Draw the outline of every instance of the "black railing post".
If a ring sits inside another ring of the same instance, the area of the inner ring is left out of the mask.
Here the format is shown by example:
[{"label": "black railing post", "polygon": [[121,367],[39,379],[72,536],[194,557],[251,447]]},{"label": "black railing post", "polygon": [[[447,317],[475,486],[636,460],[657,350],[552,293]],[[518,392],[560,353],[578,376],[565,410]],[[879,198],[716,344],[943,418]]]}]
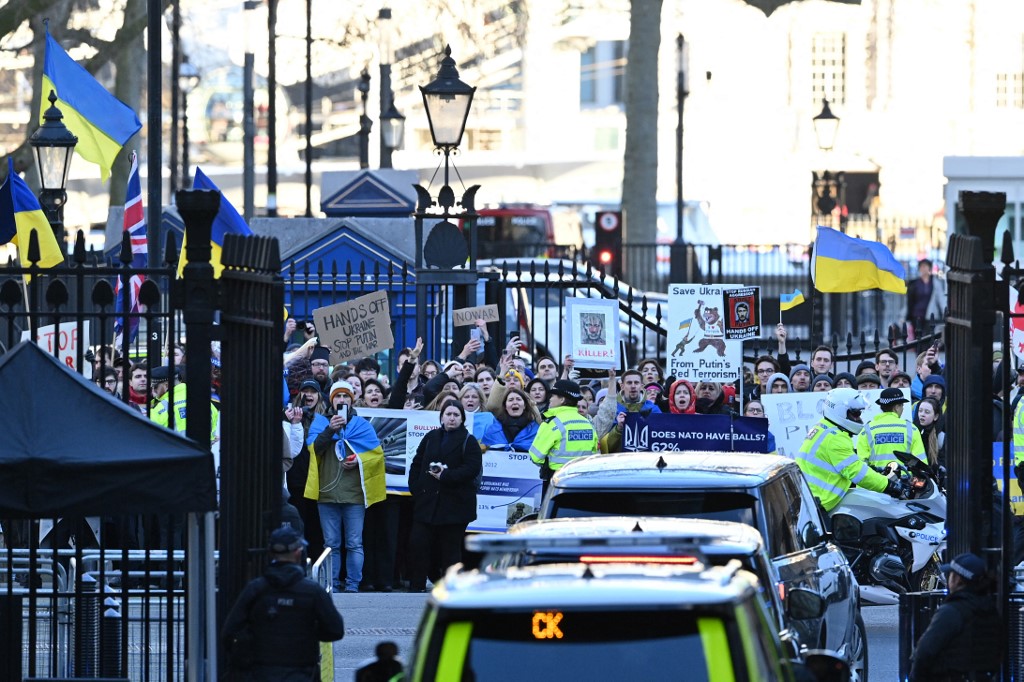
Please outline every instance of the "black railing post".
[{"label": "black railing post", "polygon": [[992,265],[995,227],[1005,208],[1005,193],[961,192],[960,207],[966,220],[970,236],[954,235],[950,240],[947,261],[950,265],[949,278],[949,316],[947,322],[948,411],[947,462],[951,484],[948,488],[949,510],[947,521],[949,533],[948,557],[968,551],[978,553],[999,546],[997,529],[992,517],[993,490],[992,449],[992,371],[991,358],[995,317],[995,271]]}]

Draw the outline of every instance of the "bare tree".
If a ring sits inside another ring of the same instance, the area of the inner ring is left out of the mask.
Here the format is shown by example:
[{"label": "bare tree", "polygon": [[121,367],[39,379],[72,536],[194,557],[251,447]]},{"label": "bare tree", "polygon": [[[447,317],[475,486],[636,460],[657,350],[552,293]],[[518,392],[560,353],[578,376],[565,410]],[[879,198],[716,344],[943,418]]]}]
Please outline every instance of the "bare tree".
[{"label": "bare tree", "polygon": [[[662,0],[631,0],[629,45],[626,69],[625,100],[626,132],[621,206],[624,214],[624,242],[636,244],[652,244],[656,242],[658,138],[658,56],[661,39],[660,31]],[[648,258],[634,248],[625,262],[626,268],[632,272],[654,268],[653,248]]]}]

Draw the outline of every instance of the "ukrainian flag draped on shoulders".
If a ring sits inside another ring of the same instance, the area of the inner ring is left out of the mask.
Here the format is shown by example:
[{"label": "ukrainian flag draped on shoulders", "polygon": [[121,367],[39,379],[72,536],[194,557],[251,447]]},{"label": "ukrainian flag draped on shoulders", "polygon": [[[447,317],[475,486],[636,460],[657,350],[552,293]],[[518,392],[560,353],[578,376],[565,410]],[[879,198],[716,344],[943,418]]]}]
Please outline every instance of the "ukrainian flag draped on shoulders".
[{"label": "ukrainian flag draped on shoulders", "polygon": [[8,172],[6,180],[0,187],[0,244],[12,243],[17,246],[19,261],[24,268],[31,265],[28,256],[31,231],[35,231],[39,242],[40,252],[40,259],[37,265],[42,268],[50,268],[64,262],[59,245],[52,229],[36,197],[22,178],[15,172],[12,157],[8,157]]},{"label": "ukrainian flag draped on shoulders", "polygon": [[[229,233],[245,236],[252,236],[253,232],[243,218],[215,184],[197,167],[193,183],[193,189],[199,189],[217,191],[220,195],[220,205],[211,227],[211,245],[212,249],[211,260],[215,278],[220,277],[224,267],[221,262],[221,254],[225,235]],[[187,261],[186,249],[187,235],[182,244],[177,276],[181,277]]]},{"label": "ukrainian flag draped on shoulders", "polygon": [[[383,450],[378,436],[369,421],[358,416],[353,416],[344,429],[333,435],[333,439],[339,460],[350,454],[355,454],[359,470],[363,494],[366,507],[384,500],[386,496],[385,467]],[[308,499],[316,500],[320,498],[321,483],[320,485],[321,466],[314,445],[317,438],[328,426],[329,420],[325,415],[316,415],[310,426],[306,441],[310,457],[310,462],[304,495]]]},{"label": "ukrainian flag draped on shoulders", "polygon": [[50,91],[54,92],[59,101],[57,105],[63,116],[63,123],[79,139],[75,151],[85,159],[100,166],[102,180],[108,179],[116,156],[131,137],[141,129],[141,122],[133,110],[108,92],[88,71],[74,61],[52,37],[47,27],[40,104],[40,123],[47,108]]},{"label": "ukrainian flag draped on shoulders", "polygon": [[879,289],[900,294],[906,294],[905,270],[892,253],[885,245],[848,236],[834,229],[818,226],[815,244],[812,272],[816,290],[828,293],[843,293]]}]

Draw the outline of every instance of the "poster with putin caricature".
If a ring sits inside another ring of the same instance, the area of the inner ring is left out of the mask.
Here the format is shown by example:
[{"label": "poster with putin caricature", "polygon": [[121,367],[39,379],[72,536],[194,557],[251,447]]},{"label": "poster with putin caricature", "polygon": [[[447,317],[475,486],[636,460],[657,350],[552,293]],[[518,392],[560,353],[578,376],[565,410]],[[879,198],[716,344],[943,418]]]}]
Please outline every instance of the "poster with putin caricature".
[{"label": "poster with putin caricature", "polygon": [[726,307],[725,292],[737,289],[737,285],[670,284],[668,297],[667,360],[667,374],[693,381],[730,382],[738,378],[742,369],[742,340],[730,338],[727,332],[727,318],[734,313]]},{"label": "poster with putin caricature", "polygon": [[619,312],[617,300],[582,298],[566,298],[566,313],[565,344],[574,360],[577,368],[613,369],[619,365]]}]

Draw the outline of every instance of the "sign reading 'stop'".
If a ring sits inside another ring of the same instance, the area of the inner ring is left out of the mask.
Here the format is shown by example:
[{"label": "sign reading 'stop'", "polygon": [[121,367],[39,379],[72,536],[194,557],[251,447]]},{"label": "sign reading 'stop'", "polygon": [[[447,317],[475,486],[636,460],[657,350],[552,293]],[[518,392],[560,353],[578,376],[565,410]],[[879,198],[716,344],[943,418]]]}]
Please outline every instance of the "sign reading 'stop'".
[{"label": "sign reading 'stop'", "polygon": [[313,310],[313,317],[321,344],[330,350],[332,365],[351,359],[365,357],[377,351],[392,348],[394,344],[387,291],[378,291],[341,303]]}]

